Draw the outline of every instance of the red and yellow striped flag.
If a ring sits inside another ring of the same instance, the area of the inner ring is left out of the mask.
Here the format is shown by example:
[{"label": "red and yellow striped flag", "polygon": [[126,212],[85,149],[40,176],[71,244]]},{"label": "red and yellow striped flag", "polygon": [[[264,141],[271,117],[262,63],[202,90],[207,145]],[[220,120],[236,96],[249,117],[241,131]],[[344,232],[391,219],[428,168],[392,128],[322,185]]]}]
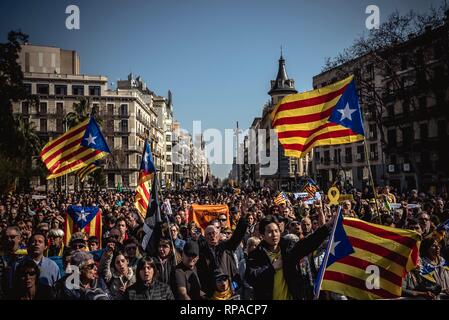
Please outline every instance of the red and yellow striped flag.
[{"label": "red and yellow striped flag", "polygon": [[102,211],[97,207],[83,207],[71,205],[67,209],[67,214],[64,225],[64,236],[63,241],[66,246],[70,244],[70,241],[73,234],[80,231],[84,232],[88,236],[96,236],[99,242],[101,248],[102,234]]},{"label": "red and yellow striped flag", "polygon": [[155,167],[151,151],[150,144],[146,141],[145,141],[139,173],[138,184],[136,191],[135,205],[137,210],[143,219],[147,218],[147,213],[150,205],[151,195],[150,193],[151,187],[155,188],[156,186],[151,186],[153,177],[156,172],[156,167]]},{"label": "red and yellow striped flag", "polygon": [[[419,251],[420,235],[413,231],[388,227],[346,217],[343,221],[344,230],[354,251],[353,253],[339,258],[326,268],[322,282],[321,289],[339,293],[357,299],[386,299],[397,298],[401,296],[402,282],[407,272],[416,267]],[[367,285],[367,281],[372,284],[376,284],[376,279],[371,283],[368,278],[373,270],[378,270],[378,287]],[[338,238],[331,251],[334,255],[339,250],[337,246],[343,246],[345,242]]]},{"label": "red and yellow striped flag", "polygon": [[106,156],[110,151],[102,134],[94,119],[90,118],[72,128],[64,134],[53,140],[48,142],[41,151],[40,156],[50,173],[47,179],[52,179],[75,171]]},{"label": "red and yellow striped flag", "polygon": [[334,84],[308,92],[286,96],[277,104],[272,113],[272,127],[278,132],[278,138],[284,149],[286,157],[302,157],[314,147],[319,146],[342,144],[356,142],[364,139],[364,131],[358,98],[353,76],[351,76]]}]

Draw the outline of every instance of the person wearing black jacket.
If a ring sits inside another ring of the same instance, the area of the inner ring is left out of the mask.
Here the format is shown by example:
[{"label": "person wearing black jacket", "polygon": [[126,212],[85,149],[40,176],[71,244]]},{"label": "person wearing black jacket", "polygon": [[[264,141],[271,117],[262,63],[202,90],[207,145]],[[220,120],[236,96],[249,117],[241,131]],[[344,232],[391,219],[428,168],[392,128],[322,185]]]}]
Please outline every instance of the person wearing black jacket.
[{"label": "person wearing black jacket", "polygon": [[205,230],[205,239],[200,238],[198,241],[200,256],[197,264],[198,274],[200,278],[202,288],[208,297],[212,296],[214,292],[216,283],[214,275],[214,271],[219,269],[231,279],[231,283],[234,282],[239,288],[242,284],[242,280],[239,275],[238,270],[234,256],[234,253],[244,238],[248,224],[246,217],[241,217],[230,239],[225,241],[220,242],[220,231],[214,225],[209,225]]},{"label": "person wearing black jacket", "polygon": [[245,276],[246,281],[254,288],[254,300],[300,300],[304,298],[301,293],[303,285],[303,281],[296,267],[299,261],[317,249],[330,233],[331,227],[335,217],[325,224],[324,214],[320,210],[319,215],[319,223],[321,227],[307,237],[295,243],[287,240],[281,237],[277,219],[273,216],[268,216],[261,220],[259,224],[259,230],[264,239],[256,249],[249,254]]}]

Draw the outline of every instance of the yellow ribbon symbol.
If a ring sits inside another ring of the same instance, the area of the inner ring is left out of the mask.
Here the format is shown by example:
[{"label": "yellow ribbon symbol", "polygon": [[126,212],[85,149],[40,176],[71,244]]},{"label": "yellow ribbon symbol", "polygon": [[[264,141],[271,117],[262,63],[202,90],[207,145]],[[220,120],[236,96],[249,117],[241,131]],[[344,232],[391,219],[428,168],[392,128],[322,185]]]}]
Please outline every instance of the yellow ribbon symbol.
[{"label": "yellow ribbon symbol", "polygon": [[328,191],[328,193],[327,194],[330,201],[329,205],[339,205],[339,203],[338,201],[340,197],[340,193],[337,187],[331,187]]}]

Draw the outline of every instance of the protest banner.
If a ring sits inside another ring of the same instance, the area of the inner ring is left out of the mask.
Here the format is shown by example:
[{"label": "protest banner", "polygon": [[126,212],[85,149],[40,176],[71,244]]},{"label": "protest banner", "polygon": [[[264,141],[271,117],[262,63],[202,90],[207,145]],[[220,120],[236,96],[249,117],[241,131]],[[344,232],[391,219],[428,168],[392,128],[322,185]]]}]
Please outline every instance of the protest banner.
[{"label": "protest banner", "polygon": [[206,205],[192,204],[192,213],[189,221],[194,221],[199,228],[203,231],[209,224],[213,219],[218,219],[221,214],[225,214],[227,218],[227,226],[230,227],[229,210],[228,206],[224,204],[222,205]]}]

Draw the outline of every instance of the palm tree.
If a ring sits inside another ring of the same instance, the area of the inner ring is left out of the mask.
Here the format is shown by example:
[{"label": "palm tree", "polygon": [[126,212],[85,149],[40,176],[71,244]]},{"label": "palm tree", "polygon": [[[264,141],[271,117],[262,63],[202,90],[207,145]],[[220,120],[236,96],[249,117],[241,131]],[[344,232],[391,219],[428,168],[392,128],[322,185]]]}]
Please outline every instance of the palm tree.
[{"label": "palm tree", "polygon": [[[67,129],[72,128],[92,116],[101,128],[103,120],[100,115],[99,108],[97,105],[91,106],[89,98],[82,97],[78,103],[74,104],[74,112],[69,112],[66,116],[66,121]],[[79,178],[75,175],[75,191],[81,184]]]},{"label": "palm tree", "polygon": [[28,191],[30,184],[30,179],[33,175],[34,171],[32,162],[33,158],[38,155],[41,149],[41,141],[35,130],[35,124],[26,120],[21,114],[20,114],[15,117],[15,126],[16,130],[17,146],[19,153],[21,157],[18,161],[18,168],[20,168],[19,183],[19,189],[24,191]]},{"label": "palm tree", "polygon": [[100,116],[99,112],[99,108],[96,106],[91,107],[89,98],[81,98],[79,103],[74,104],[74,112],[69,112],[66,117],[68,128],[71,128],[84,121],[91,116],[94,118],[97,123],[101,126],[103,121]]}]

